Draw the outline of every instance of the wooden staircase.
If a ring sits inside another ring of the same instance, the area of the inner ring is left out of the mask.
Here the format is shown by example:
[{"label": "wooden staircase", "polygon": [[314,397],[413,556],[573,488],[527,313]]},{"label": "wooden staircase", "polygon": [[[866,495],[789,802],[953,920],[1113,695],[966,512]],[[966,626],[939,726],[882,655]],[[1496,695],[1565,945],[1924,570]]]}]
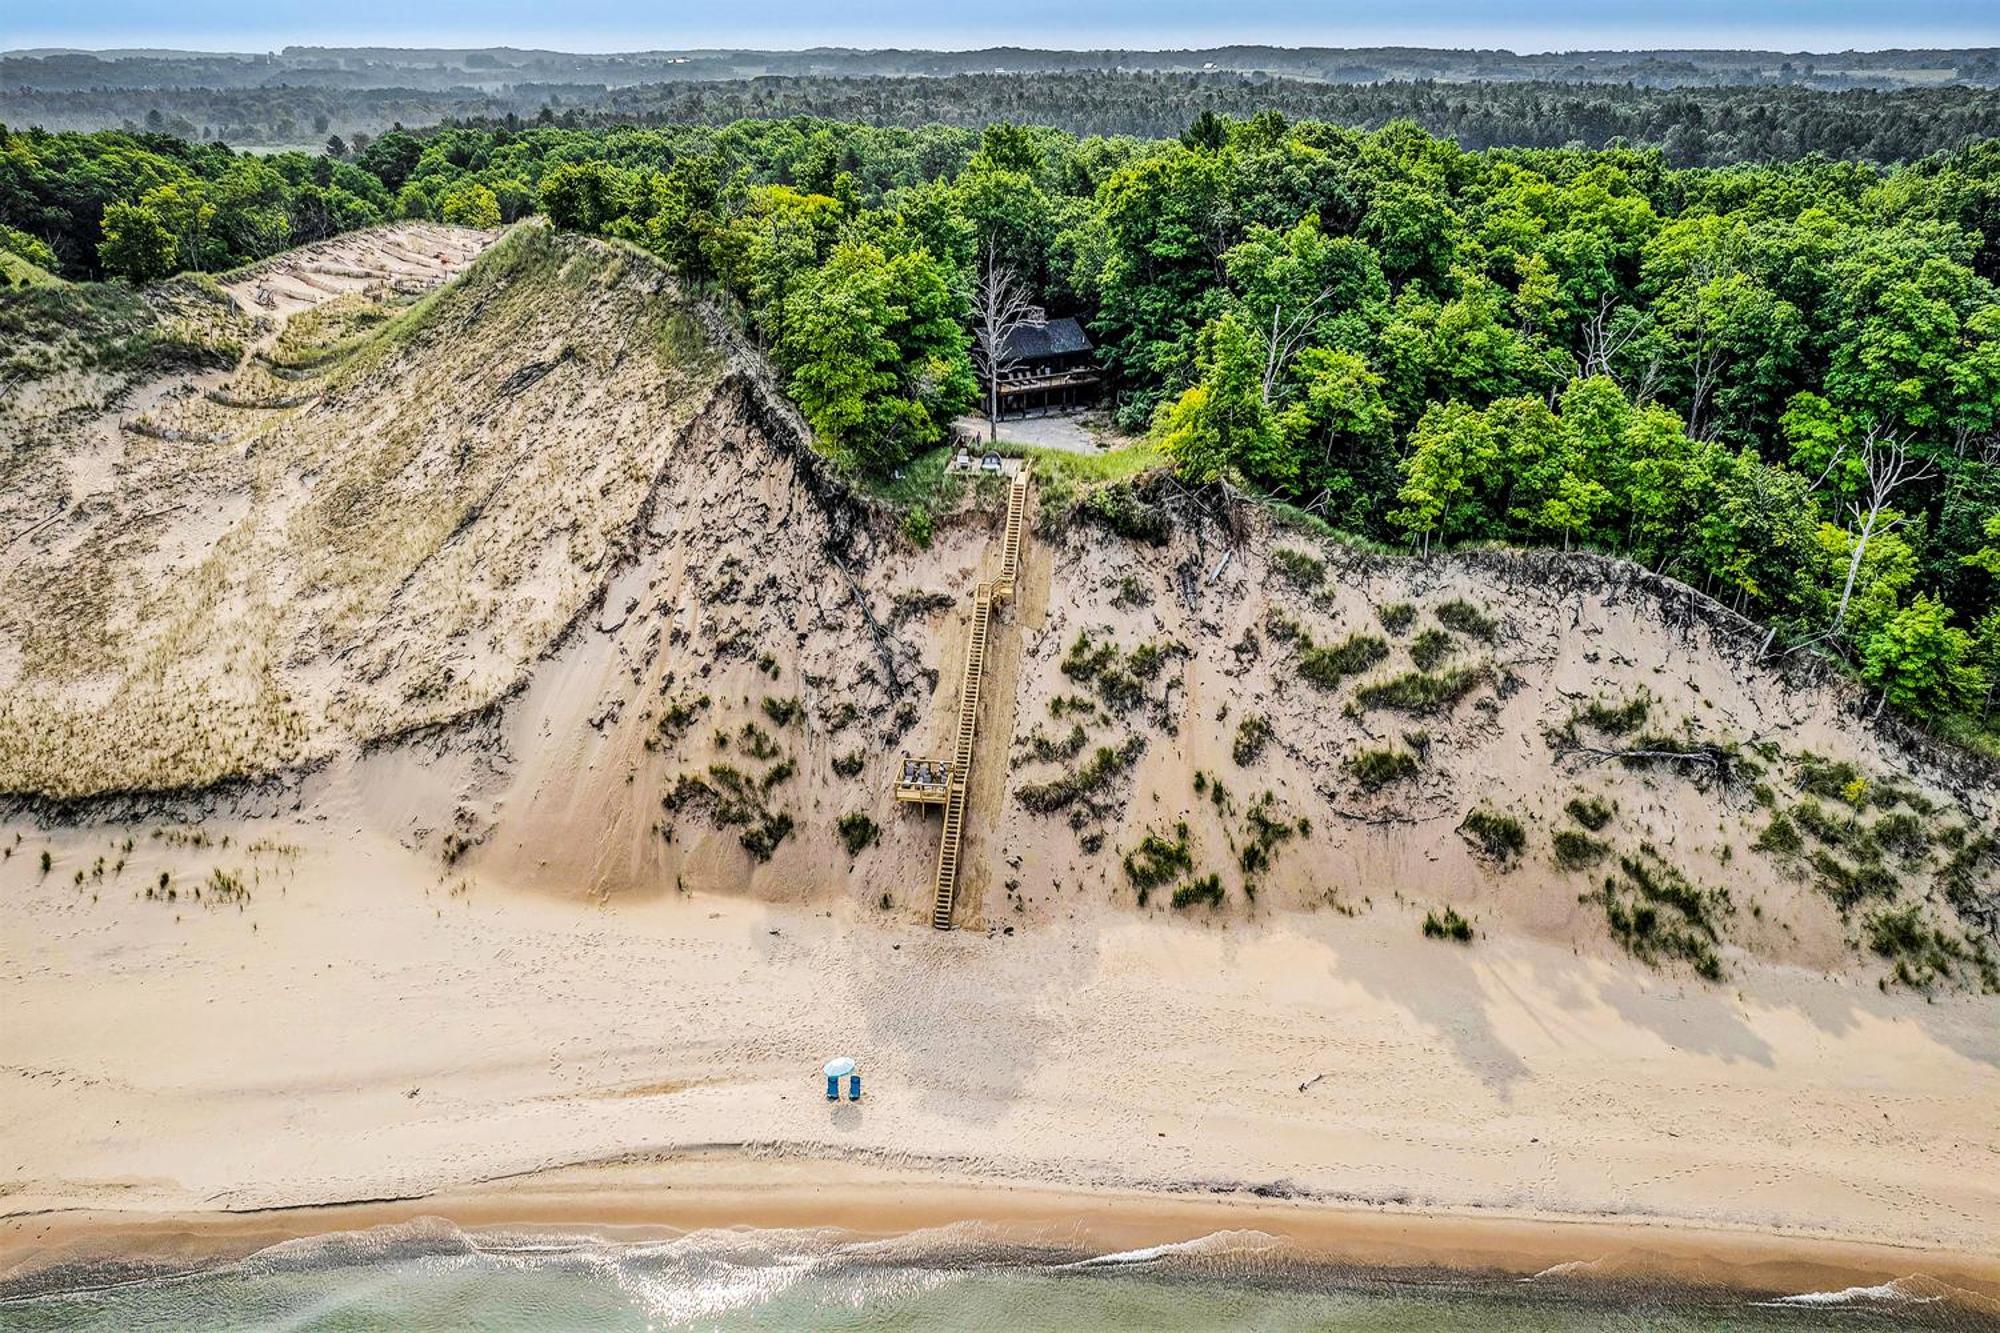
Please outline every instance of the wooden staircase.
[{"label": "wooden staircase", "polygon": [[934,886],[933,926],[941,931],[951,929],[978,712],[994,606],[1012,596],[1019,567],[1028,492],[1028,477],[1025,467],[1015,474],[1010,490],[1000,579],[977,584],[964,666],[947,798]]},{"label": "wooden staircase", "polygon": [[1015,580],[1017,576],[1022,545],[1028,494],[1028,473],[1024,467],[1014,475],[1010,490],[1003,548],[1002,569],[999,582],[1002,597],[1011,597]]},{"label": "wooden staircase", "polygon": [[974,746],[979,699],[988,645],[995,588],[991,582],[977,584],[971,629],[969,633],[952,758],[951,779],[946,804],[934,888],[933,926],[942,930],[951,928],[969,777],[969,768]]}]

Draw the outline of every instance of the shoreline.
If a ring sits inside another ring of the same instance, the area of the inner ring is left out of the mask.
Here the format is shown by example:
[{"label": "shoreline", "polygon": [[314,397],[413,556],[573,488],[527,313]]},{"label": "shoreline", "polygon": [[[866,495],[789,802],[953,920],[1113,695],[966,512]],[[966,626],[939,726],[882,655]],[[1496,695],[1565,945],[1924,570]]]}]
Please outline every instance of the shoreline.
[{"label": "shoreline", "polygon": [[1959,1302],[1983,1314],[2000,1315],[2000,1257],[1944,1249],[1724,1227],[1678,1220],[1428,1209],[1134,1189],[1061,1186],[827,1159],[769,1158],[721,1151],[650,1162],[560,1167],[405,1199],[298,1205],[240,1211],[51,1211],[0,1217],[0,1300],[63,1289],[60,1274],[73,1267],[115,1265],[166,1271],[225,1264],[282,1242],[437,1218],[469,1231],[521,1229],[632,1240],[659,1239],[714,1229],[831,1229],[865,1242],[970,1223],[989,1233],[982,1245],[1097,1255],[1119,1254],[1229,1231],[1260,1232],[1278,1239],[1287,1259],[1307,1265],[1395,1270],[1447,1270],[1527,1279],[1560,1267],[1565,1277],[1589,1281],[1641,1280],[1770,1297],[1843,1290],[1921,1275],[1957,1289]]}]

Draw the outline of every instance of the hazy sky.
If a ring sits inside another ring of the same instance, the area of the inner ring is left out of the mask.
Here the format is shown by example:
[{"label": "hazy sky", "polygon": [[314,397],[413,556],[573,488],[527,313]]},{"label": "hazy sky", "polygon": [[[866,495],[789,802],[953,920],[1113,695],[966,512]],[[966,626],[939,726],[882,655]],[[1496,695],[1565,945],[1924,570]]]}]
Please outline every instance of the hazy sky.
[{"label": "hazy sky", "polygon": [[1504,46],[1522,52],[1590,47],[1691,46],[1831,50],[1853,47],[2000,45],[2000,0],[1575,0],[1023,0],[974,7],[961,0],[650,0],[565,0],[559,4],[505,0],[0,0],[0,48],[149,46],[258,51],[295,43],[469,46],[508,45],[591,51],[726,45],[789,49],[822,44],[954,48],[991,45],[1160,47],[1238,42],[1316,45]]}]

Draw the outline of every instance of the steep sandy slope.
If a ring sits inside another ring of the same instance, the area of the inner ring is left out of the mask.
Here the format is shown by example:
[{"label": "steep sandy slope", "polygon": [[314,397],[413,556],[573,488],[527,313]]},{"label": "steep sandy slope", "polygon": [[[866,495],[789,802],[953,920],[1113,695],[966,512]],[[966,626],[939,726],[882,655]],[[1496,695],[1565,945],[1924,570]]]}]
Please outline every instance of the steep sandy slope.
[{"label": "steep sandy slope", "polygon": [[[1197,497],[1170,498],[1163,487],[1156,513],[1173,525],[1165,545],[1122,541],[1079,525],[1038,558],[1049,588],[1047,625],[1027,635],[1007,792],[982,859],[988,920],[1047,919],[1099,904],[1227,922],[1282,909],[1355,913],[1402,903],[1609,949],[1612,939],[1661,966],[1716,967],[1738,950],[1822,968],[1840,967],[1881,907],[1920,901],[1949,937],[1924,950],[1930,971],[1988,985],[1998,850],[1990,768],[1857,721],[1864,701],[1806,661],[1760,658],[1764,633],[1683,587],[1600,557],[1479,553],[1420,562],[1358,553],[1243,511],[1211,516]],[[1215,874],[1219,903],[1187,892]]]},{"label": "steep sandy slope", "polygon": [[529,229],[518,232],[451,289],[401,311],[357,291],[290,320],[276,343],[223,383],[183,383],[118,423],[122,449],[64,517],[21,543],[0,592],[0,789],[76,797],[106,791],[186,788],[285,771],[361,742],[477,709],[499,698],[600,590],[608,568],[628,558],[638,513],[673,439],[705,406],[723,372],[688,311],[657,279],[623,281],[624,257]]},{"label": "steep sandy slope", "polygon": [[[1032,541],[1020,601],[1000,616],[986,689],[959,922],[974,929],[1043,928],[1102,911],[1177,916],[1218,929],[1286,912],[1459,914],[1474,931],[1517,930],[1719,981],[1750,955],[1835,971],[1866,962],[1921,985],[1992,987],[1995,794],[1987,766],[1861,720],[1863,701],[1809,661],[1759,658],[1763,632],[1684,588],[1600,557],[1487,553],[1420,562],[1367,555],[1158,484],[1110,507],[1161,540],[1131,540],[1086,517]],[[971,585],[997,563],[997,504],[972,501],[927,553],[871,540],[856,511],[768,435],[725,418],[698,469],[668,469],[636,564],[480,745],[445,751],[443,788],[477,794],[435,826],[438,854],[471,874],[586,894],[742,887],[772,900],[844,896],[913,926],[928,908],[938,815],[890,799],[897,756],[948,751]],[[851,854],[835,834],[842,815],[880,825],[880,839]]]},{"label": "steep sandy slope", "polygon": [[[441,884],[505,883],[586,898],[724,889],[776,900],[846,899],[910,925],[928,909],[938,815],[890,799],[898,756],[948,750],[972,584],[997,568],[998,493],[970,487],[927,551],[829,476],[755,355],[643,255],[520,228],[445,289],[406,305],[418,278],[356,253],[280,260],[235,282],[237,299],[293,303],[282,331],[232,376],[158,396],[126,419],[104,483],[16,549],[0,606],[0,789],[46,796],[160,792],[180,799],[232,780],[259,779],[284,802],[374,824],[433,862]],[[1108,492],[1032,537],[1019,599],[1000,616],[984,701],[959,922],[978,929],[1050,928],[1086,912],[1167,914],[1219,929],[1279,912],[1403,912],[1450,935],[1515,930],[1718,980],[1749,955],[1835,970],[1868,955],[1910,984],[1991,985],[1997,849],[1991,773],[1860,719],[1859,699],[1803,658],[1761,658],[1762,633],[1680,586],[1592,556],[1477,554],[1418,561],[1361,554],[1224,499],[1155,482]]]}]

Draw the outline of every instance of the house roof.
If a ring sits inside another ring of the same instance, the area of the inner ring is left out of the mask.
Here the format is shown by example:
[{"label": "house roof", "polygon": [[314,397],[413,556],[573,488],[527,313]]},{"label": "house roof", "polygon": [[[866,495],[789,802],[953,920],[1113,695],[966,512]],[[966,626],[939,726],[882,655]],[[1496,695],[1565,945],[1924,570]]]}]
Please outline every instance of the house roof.
[{"label": "house roof", "polygon": [[1063,317],[1038,325],[1021,325],[1009,332],[1006,345],[1008,357],[1013,360],[1034,360],[1067,354],[1091,352],[1092,344],[1076,318]]}]

